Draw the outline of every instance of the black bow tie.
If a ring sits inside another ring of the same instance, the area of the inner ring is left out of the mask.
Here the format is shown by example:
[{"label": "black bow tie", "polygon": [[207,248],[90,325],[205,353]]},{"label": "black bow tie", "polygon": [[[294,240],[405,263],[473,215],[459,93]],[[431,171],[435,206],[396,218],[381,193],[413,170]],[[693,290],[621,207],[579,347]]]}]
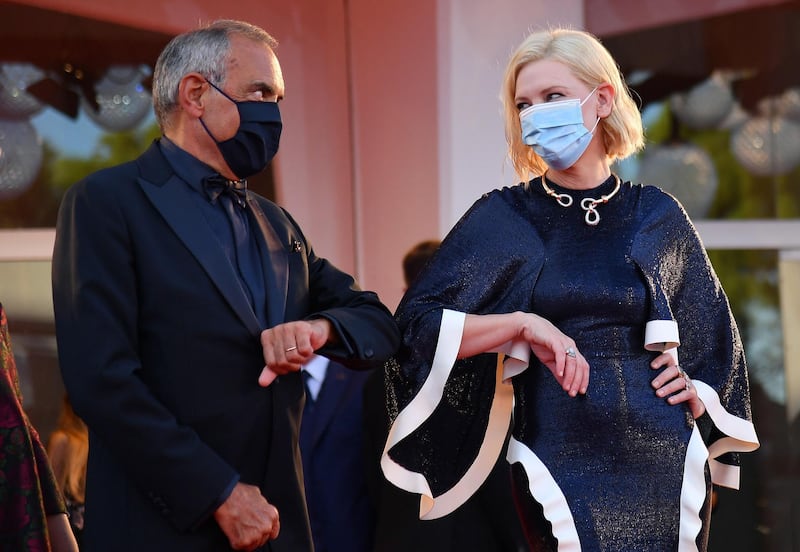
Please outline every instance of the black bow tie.
[{"label": "black bow tie", "polygon": [[216,174],[205,178],[203,181],[205,191],[211,201],[215,202],[221,194],[226,193],[230,195],[242,208],[246,203],[247,184],[246,180],[230,180],[218,174]]}]

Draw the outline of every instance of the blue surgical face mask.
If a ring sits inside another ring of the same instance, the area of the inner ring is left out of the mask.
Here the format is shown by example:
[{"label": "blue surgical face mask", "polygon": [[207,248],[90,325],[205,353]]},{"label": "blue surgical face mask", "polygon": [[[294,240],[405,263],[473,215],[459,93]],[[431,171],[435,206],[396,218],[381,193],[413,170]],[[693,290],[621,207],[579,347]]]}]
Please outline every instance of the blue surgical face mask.
[{"label": "blue surgical face mask", "polygon": [[548,166],[556,170],[564,170],[574,165],[585,151],[593,138],[593,133],[600,119],[598,116],[593,128],[589,131],[585,126],[583,120],[582,105],[589,99],[596,89],[595,87],[583,101],[571,99],[531,105],[520,112],[523,142],[532,147],[536,154],[540,156]]},{"label": "blue surgical face mask", "polygon": [[236,105],[240,119],[239,128],[232,138],[219,142],[210,132],[201,117],[200,121],[206,131],[215,142],[226,163],[238,178],[247,178],[260,172],[266,168],[277,152],[282,128],[280,113],[276,102],[248,101],[236,101],[211,82],[206,81],[221,94]]}]

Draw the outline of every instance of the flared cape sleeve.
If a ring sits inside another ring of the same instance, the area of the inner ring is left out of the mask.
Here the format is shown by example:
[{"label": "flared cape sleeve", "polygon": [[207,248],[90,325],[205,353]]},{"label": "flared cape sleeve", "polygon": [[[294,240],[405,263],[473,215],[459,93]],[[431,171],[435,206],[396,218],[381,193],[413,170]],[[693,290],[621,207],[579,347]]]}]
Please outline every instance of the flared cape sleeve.
[{"label": "flared cape sleeve", "polygon": [[503,355],[485,354],[457,361],[465,314],[504,313],[530,309],[532,290],[542,264],[542,244],[530,225],[530,202],[525,202],[526,188],[522,185],[491,192],[478,200],[454,227],[426,268],[402,300],[395,316],[404,337],[399,352],[387,365],[387,383],[390,417],[394,420],[382,461],[383,472],[391,482],[407,491],[422,494],[420,517],[433,518],[447,514],[472,494],[485,479],[500,454],[508,433],[513,392],[497,369]]},{"label": "flared cape sleeve", "polygon": [[707,443],[709,464],[713,483],[737,489],[739,482],[738,453],[755,450],[759,446],[752,420],[747,369],[741,339],[727,298],[710,262],[697,232],[681,206],[672,197],[653,187],[643,187],[641,201],[647,207],[641,228],[632,246],[632,256],[643,272],[651,299],[651,311],[644,345],[650,350],[671,352],[691,379],[714,425]]}]

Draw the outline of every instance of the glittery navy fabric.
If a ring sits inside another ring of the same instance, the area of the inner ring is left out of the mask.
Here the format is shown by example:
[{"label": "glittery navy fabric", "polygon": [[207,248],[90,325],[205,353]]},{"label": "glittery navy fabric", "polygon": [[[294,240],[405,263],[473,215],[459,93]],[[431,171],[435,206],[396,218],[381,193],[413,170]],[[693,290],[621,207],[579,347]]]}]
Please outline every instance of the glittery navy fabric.
[{"label": "glittery navy fabric", "polygon": [[[716,391],[727,413],[750,421],[748,381],[741,342],[727,301],[695,231],[678,202],[657,188],[625,183],[609,202],[598,206],[600,225],[587,226],[579,201],[586,197],[598,198],[614,190],[614,176],[590,191],[567,190],[548,180],[551,189],[573,196],[573,205],[566,209],[544,193],[539,180],[489,193],[475,203],[442,243],[440,250],[403,299],[396,314],[404,342],[397,357],[387,367],[390,409],[395,415],[410,402],[429,374],[443,309],[479,314],[527,311],[546,317],[574,340],[592,368],[588,394],[570,399],[547,370],[532,355],[530,368],[514,378],[515,404],[512,434],[540,458],[563,491],[576,525],[582,551],[677,550],[681,487],[686,451],[694,422],[685,405],[673,406],[655,395],[650,383],[657,373],[648,364],[658,353],[644,350],[644,325],[651,320],[675,320],[680,328],[680,363],[691,378],[704,382]],[[457,362],[446,385],[444,397],[432,416],[415,433],[388,451],[391,458],[409,470],[425,474],[435,497],[451,488],[469,468],[481,444],[494,391],[495,355],[485,354]],[[704,549],[707,523],[696,539],[700,550]],[[730,453],[717,460],[736,465],[738,458]],[[519,490],[522,500],[534,501],[526,487]]]}]

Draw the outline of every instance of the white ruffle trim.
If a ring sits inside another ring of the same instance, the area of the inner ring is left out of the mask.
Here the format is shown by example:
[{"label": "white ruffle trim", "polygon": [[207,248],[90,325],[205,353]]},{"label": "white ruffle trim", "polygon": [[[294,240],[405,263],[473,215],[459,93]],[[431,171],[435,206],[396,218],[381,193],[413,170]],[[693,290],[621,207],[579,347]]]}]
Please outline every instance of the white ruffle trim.
[{"label": "white ruffle trim", "polygon": [[[725,464],[714,460],[727,452],[750,452],[756,450],[760,445],[752,422],[730,414],[722,405],[716,391],[710,386],[700,380],[691,379],[715,426],[726,436],[715,441],[707,450],[707,458],[713,483],[735,489],[739,489],[739,467]],[[652,320],[647,323],[645,334],[645,346],[647,350],[664,352],[670,354],[678,364],[678,348],[680,344],[677,322],[670,320]]]},{"label": "white ruffle trim", "polygon": [[520,462],[527,474],[530,493],[538,503],[542,505],[544,517],[551,523],[553,536],[558,540],[558,552],[580,552],[581,546],[574,520],[565,496],[545,465],[530,448],[512,437],[509,442],[507,457],[509,463]]},{"label": "white ruffle trim", "polygon": [[708,456],[708,451],[695,424],[688,444],[682,483],[680,501],[680,518],[678,552],[698,552],[696,538],[702,528],[702,520],[700,515],[706,496],[705,467]]},{"label": "white ruffle trim", "polygon": [[427,480],[422,474],[408,470],[392,460],[388,454],[389,450],[420,427],[432,414],[442,398],[445,384],[456,361],[461,342],[466,314],[444,309],[442,317],[436,349],[430,373],[419,392],[400,413],[390,429],[381,460],[381,466],[386,479],[398,487],[420,495],[420,519],[435,519],[449,514],[468,499],[486,479],[500,454],[509,425],[513,408],[513,386],[503,383],[502,354],[498,358],[496,389],[490,412],[487,430],[483,442],[476,458],[465,474],[452,488],[442,495],[434,497]]},{"label": "white ruffle trim", "polygon": [[720,430],[725,436],[713,442],[708,450],[710,472],[713,483],[735,489],[739,489],[739,467],[722,463],[714,460],[722,455],[731,452],[751,452],[757,449],[760,445],[752,422],[730,414],[722,405],[718,395],[712,387],[701,381],[693,378],[692,382],[696,389],[699,397],[704,404],[716,428]]}]

